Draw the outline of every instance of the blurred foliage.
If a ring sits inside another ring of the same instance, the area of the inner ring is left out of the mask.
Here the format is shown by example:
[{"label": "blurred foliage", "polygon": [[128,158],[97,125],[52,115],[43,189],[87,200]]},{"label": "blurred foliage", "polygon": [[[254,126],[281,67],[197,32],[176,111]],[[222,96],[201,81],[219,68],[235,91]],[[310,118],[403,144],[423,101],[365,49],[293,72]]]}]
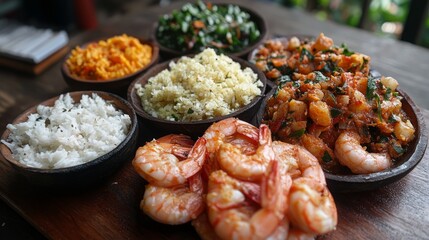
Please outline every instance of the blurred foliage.
[{"label": "blurred foliage", "polygon": [[[399,38],[402,32],[403,25],[405,22],[408,12],[410,0],[372,0],[369,6],[367,18],[364,23],[363,28],[373,32],[378,35],[388,36],[394,38]],[[355,27],[358,27],[362,12],[363,1],[359,0],[282,0],[276,0],[285,6],[305,9],[313,12],[318,19],[323,20],[329,20]],[[418,44],[429,48],[429,17],[427,17],[424,25],[425,25]]]}]

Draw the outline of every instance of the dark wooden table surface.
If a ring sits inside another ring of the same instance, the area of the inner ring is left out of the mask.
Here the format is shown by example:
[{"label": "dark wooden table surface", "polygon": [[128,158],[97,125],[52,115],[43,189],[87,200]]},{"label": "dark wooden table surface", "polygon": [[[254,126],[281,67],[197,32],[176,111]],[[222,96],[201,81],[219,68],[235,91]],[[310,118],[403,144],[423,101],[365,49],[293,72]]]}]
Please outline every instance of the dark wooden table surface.
[{"label": "dark wooden table surface", "polygon": [[[90,191],[65,193],[47,192],[38,191],[16,177],[11,168],[0,159],[0,199],[9,206],[0,208],[0,238],[7,236],[1,230],[15,224],[9,232],[26,239],[37,239],[41,238],[60,239],[198,239],[197,235],[189,225],[179,226],[167,226],[153,222],[139,211],[138,206],[144,190],[143,181],[133,170],[129,162],[102,185]],[[429,239],[429,186],[428,182],[429,158],[427,151],[420,164],[408,175],[397,182],[373,191],[357,193],[334,194],[339,216],[337,230],[319,238],[326,239],[414,239]],[[336,44],[346,43],[350,49],[369,55],[372,59],[372,66],[382,74],[396,78],[402,87],[422,110],[427,126],[429,122],[429,103],[425,95],[429,90],[429,84],[425,83],[428,71],[429,51],[410,44],[389,39],[384,39],[367,32],[342,26],[328,22],[321,22],[309,15],[297,10],[286,9],[270,3],[246,1],[246,6],[260,13],[267,21],[270,35],[302,34],[316,35],[322,32],[333,38]],[[0,131],[4,130],[7,123],[11,122],[22,111],[48,98],[70,91],[60,74],[60,62],[38,77],[34,77],[17,72],[0,69]],[[70,47],[90,40],[125,33],[136,36],[151,37],[153,24],[159,16],[181,6],[184,2],[175,2],[170,6],[144,9],[106,23],[92,31],[79,34],[71,39]],[[8,222],[3,217],[11,212],[17,214],[25,220]],[[36,231],[28,235],[20,234],[28,228],[27,224],[31,225]],[[230,1],[238,4],[242,1]]]}]

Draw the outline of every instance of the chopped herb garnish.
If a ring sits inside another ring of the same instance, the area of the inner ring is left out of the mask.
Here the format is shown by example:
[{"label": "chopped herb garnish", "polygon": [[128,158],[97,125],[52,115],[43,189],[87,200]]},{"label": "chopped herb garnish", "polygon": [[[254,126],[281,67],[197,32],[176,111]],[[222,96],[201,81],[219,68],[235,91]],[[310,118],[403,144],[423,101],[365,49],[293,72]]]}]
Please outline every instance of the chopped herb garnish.
[{"label": "chopped herb garnish", "polygon": [[379,142],[381,143],[385,143],[389,141],[388,137],[383,135],[382,134],[379,138]]},{"label": "chopped herb garnish", "polygon": [[278,85],[283,86],[285,83],[290,82],[293,80],[289,77],[291,76],[285,75],[283,75],[276,79]]},{"label": "chopped herb garnish", "polygon": [[396,152],[399,154],[402,154],[406,151],[399,145],[395,144],[394,143],[393,148],[395,151]]},{"label": "chopped herb garnish", "polygon": [[191,114],[195,112],[194,111],[192,108],[189,108],[187,112],[187,114]]},{"label": "chopped herb garnish", "polygon": [[381,104],[381,100],[378,94],[375,94],[375,97],[377,109],[377,114],[380,121],[381,123],[383,119],[382,118]]},{"label": "chopped herb garnish", "polygon": [[333,160],[332,159],[332,158],[327,151],[325,151],[322,157],[323,162],[327,163]]},{"label": "chopped herb garnish", "polygon": [[349,50],[347,46],[343,43],[342,42],[341,46],[343,49],[343,54],[346,56],[350,56],[356,52],[354,52]]},{"label": "chopped herb garnish", "polygon": [[294,81],[292,84],[293,87],[298,88],[300,87],[300,82],[298,81]]},{"label": "chopped herb garnish", "polygon": [[330,109],[331,117],[334,118],[342,114],[342,111],[340,109],[336,108],[332,108]]},{"label": "chopped herb garnish", "polygon": [[369,77],[368,79],[366,92],[366,96],[367,100],[372,100],[376,94],[375,95],[376,85],[376,79],[372,77]]},{"label": "chopped herb garnish", "polygon": [[179,118],[175,115],[173,114],[170,116],[176,121],[178,121]]},{"label": "chopped herb garnish", "polygon": [[304,56],[307,56],[308,60],[312,61],[314,58],[314,57],[306,48],[302,48],[301,51],[300,58],[298,59],[302,62],[304,58]]},{"label": "chopped herb garnish", "polygon": [[386,99],[386,100],[390,98],[392,92],[390,87],[387,87],[386,91],[384,95],[384,99]]},{"label": "chopped herb garnish", "polygon": [[397,117],[393,114],[391,115],[390,115],[388,119],[388,123],[393,123],[398,122],[398,121]]},{"label": "chopped herb garnish", "polygon": [[305,132],[305,128],[301,129],[300,129],[293,132],[289,135],[289,137],[294,138],[298,138],[302,136]]},{"label": "chopped herb garnish", "polygon": [[344,89],[342,88],[344,87],[336,87],[335,89],[335,93],[338,95],[344,95],[345,93]]},{"label": "chopped herb garnish", "polygon": [[324,82],[329,80],[329,78],[325,76],[319,71],[314,71],[315,75],[316,75],[315,80],[318,82]]},{"label": "chopped herb garnish", "polygon": [[330,91],[328,91],[328,95],[327,95],[336,105],[337,103],[336,98],[334,94]]}]

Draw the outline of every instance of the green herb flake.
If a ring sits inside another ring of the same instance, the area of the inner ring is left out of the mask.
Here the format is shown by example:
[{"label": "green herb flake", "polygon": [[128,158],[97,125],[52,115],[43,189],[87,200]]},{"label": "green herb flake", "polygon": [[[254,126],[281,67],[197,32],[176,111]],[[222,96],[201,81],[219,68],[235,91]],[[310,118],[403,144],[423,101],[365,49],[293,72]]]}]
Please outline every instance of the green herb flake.
[{"label": "green herb flake", "polygon": [[384,95],[384,99],[386,99],[386,100],[390,98],[392,93],[392,91],[390,87],[387,87],[386,91]]},{"label": "green herb flake", "polygon": [[290,134],[289,133],[289,137],[294,138],[300,138],[305,132],[305,128],[301,129],[295,131]]},{"label": "green herb flake", "polygon": [[397,117],[393,114],[391,115],[390,115],[388,119],[388,123],[394,123],[398,122],[398,121]]},{"label": "green herb flake", "polygon": [[302,48],[301,50],[300,59],[299,57],[300,62],[302,62],[304,58],[304,56],[307,56],[308,60],[312,61],[313,59],[314,61],[314,57],[306,48]]},{"label": "green herb flake", "polygon": [[179,118],[175,115],[173,114],[170,116],[175,120],[173,121],[178,121]]},{"label": "green herb flake", "polygon": [[327,163],[332,161],[332,158],[327,151],[325,151],[322,157],[323,162]]},{"label": "green herb flake", "polygon": [[372,100],[376,94],[375,93],[376,87],[377,89],[376,83],[376,79],[371,77],[368,78],[366,93],[366,96],[367,100]]},{"label": "green herb flake", "polygon": [[337,101],[335,95],[333,93],[329,91],[327,96],[336,104],[337,104]]},{"label": "green herb flake", "polygon": [[318,82],[325,82],[329,80],[329,78],[325,76],[319,71],[314,71],[315,75],[316,75],[315,80]]},{"label": "green herb flake", "polygon": [[379,142],[382,143],[387,143],[389,140],[387,136],[381,135],[379,138]]},{"label": "green herb flake", "polygon": [[398,154],[403,154],[405,152],[404,148],[403,148],[399,145],[395,144],[394,143],[393,148]]},{"label": "green herb flake", "polygon": [[192,108],[189,108],[187,112],[187,114],[191,114],[195,112],[194,111]]},{"label": "green herb flake", "polygon": [[347,44],[342,43],[341,46],[342,49],[343,47],[343,54],[346,56],[350,56],[354,54],[355,52],[349,50],[347,46],[345,45]]},{"label": "green herb flake", "polygon": [[283,86],[285,83],[290,82],[293,80],[289,77],[291,76],[285,75],[283,75],[276,79],[278,85]]},{"label": "green herb flake", "polygon": [[300,87],[300,82],[298,81],[294,81],[292,85],[293,87],[298,88]]},{"label": "green herb flake", "polygon": [[381,102],[381,100],[378,94],[375,94],[375,97],[377,109],[377,114],[380,121],[381,123],[383,119],[382,118]]},{"label": "green herb flake", "polygon": [[336,108],[331,108],[330,111],[331,117],[334,118],[342,114],[342,111],[340,109]]}]

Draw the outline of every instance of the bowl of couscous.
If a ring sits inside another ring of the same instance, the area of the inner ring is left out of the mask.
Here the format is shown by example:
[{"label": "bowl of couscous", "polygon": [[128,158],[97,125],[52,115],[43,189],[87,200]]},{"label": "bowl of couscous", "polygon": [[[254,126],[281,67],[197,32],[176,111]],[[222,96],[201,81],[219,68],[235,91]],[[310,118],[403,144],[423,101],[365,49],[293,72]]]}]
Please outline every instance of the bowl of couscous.
[{"label": "bowl of couscous", "polygon": [[153,67],[131,84],[128,89],[128,100],[132,104],[141,120],[167,133],[180,133],[192,136],[199,136],[213,123],[229,117],[234,117],[252,123],[265,92],[266,84],[266,79],[263,73],[252,64],[239,58],[216,53],[213,49],[207,49],[197,54],[184,56],[161,63]]},{"label": "bowl of couscous", "polygon": [[76,46],[66,57],[61,69],[62,75],[69,86],[74,90],[96,90],[113,92],[121,95],[125,95],[128,85],[138,76],[146,70],[158,62],[159,56],[159,49],[156,43],[149,40],[141,39],[123,34],[87,43],[80,46]]}]

